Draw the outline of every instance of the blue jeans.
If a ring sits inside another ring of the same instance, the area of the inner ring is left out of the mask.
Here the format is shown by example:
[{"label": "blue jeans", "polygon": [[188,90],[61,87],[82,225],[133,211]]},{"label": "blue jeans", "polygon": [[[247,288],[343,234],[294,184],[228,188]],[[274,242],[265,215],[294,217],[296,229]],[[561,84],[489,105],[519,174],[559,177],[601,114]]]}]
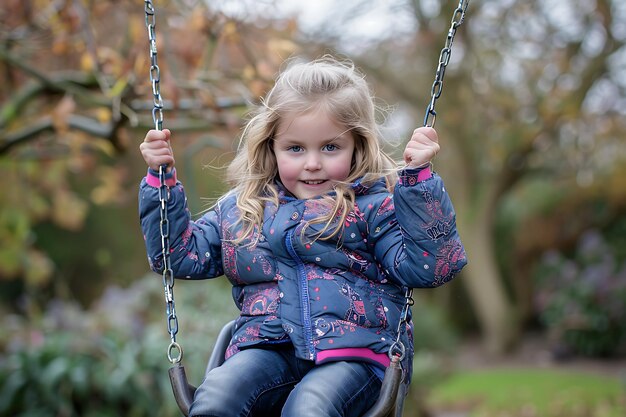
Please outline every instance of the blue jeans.
[{"label": "blue jeans", "polygon": [[367,363],[351,361],[334,362],[321,365],[296,358],[292,347],[282,346],[269,349],[254,348],[241,351],[230,358],[221,366],[209,372],[196,392],[190,411],[191,417],[279,417],[358,417],[365,413],[375,402],[380,392],[381,380]]}]

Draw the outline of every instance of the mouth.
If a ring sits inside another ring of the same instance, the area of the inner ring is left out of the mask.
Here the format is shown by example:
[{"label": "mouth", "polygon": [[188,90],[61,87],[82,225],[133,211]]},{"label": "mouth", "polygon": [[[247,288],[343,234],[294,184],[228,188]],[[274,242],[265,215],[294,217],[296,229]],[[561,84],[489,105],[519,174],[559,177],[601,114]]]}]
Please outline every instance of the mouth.
[{"label": "mouth", "polygon": [[308,185],[318,185],[322,184],[326,182],[326,180],[303,180],[302,182]]}]

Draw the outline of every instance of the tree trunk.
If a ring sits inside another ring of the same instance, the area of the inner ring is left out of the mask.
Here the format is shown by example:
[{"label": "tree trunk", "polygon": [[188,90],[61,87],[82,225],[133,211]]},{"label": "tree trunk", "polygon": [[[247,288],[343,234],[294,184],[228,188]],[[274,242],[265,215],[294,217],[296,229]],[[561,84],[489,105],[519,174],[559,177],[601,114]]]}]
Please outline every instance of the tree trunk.
[{"label": "tree trunk", "polygon": [[[454,141],[440,156],[438,165],[446,182],[446,188],[454,204],[457,217],[457,228],[466,251],[468,263],[464,269],[460,280],[466,289],[472,310],[479,324],[484,345],[488,351],[494,354],[500,354],[514,348],[521,331],[521,325],[513,303],[508,297],[501,274],[496,262],[492,224],[495,209],[489,205],[495,204],[492,197],[495,190],[495,184],[484,179],[478,180],[477,162],[471,159],[472,153],[464,148],[470,141],[461,134],[448,133],[444,131],[442,137],[447,137]],[[487,182],[481,187],[476,184]]]},{"label": "tree trunk", "polygon": [[518,319],[514,313],[514,309],[507,295],[500,276],[494,256],[493,240],[488,225],[478,220],[473,220],[459,221],[457,225],[467,253],[468,263],[464,270],[462,279],[480,325],[486,350],[494,354],[501,354],[513,347],[520,332]]}]

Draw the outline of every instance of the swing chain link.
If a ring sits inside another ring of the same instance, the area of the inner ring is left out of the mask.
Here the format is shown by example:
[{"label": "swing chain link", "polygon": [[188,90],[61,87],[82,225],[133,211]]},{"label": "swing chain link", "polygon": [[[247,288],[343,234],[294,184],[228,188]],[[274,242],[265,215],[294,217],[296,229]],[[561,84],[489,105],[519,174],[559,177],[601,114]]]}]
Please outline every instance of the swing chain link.
[{"label": "swing chain link", "polygon": [[388,354],[388,355],[391,360],[393,356],[398,356],[400,361],[405,358],[406,348],[402,342],[401,339],[402,334],[406,331],[408,327],[410,310],[414,304],[414,300],[412,296],[414,288],[406,287],[405,294],[405,303],[402,310],[396,333],[396,339],[390,348]]},{"label": "swing chain link", "polygon": [[152,90],[154,106],[152,112],[152,116],[156,131],[157,130],[162,130],[163,116],[163,100],[160,91],[160,69],[157,62],[157,50],[155,26],[156,26],[156,12],[152,0],[145,0],[145,21],[148,35],[150,50],[150,79]]},{"label": "swing chain link", "polygon": [[158,192],[160,205],[160,221],[159,225],[161,238],[163,270],[162,274],[165,300],[166,306],[167,328],[171,341],[167,351],[167,355],[168,359],[172,364],[176,364],[182,360],[183,352],[182,347],[177,343],[176,338],[178,331],[178,318],[176,312],[174,296],[174,291],[175,277],[171,268],[169,234],[168,203],[170,191],[165,181],[165,165],[159,168],[159,188]]},{"label": "swing chain link", "polygon": [[[166,166],[160,166],[159,171],[159,185],[158,194],[160,206],[160,220],[159,224],[161,239],[163,271],[162,275],[166,307],[167,329],[171,340],[167,350],[168,360],[173,364],[179,363],[182,359],[183,355],[182,347],[177,343],[176,338],[178,331],[178,318],[176,312],[174,296],[173,292],[175,280],[170,260],[170,244],[169,240],[170,228],[168,216],[168,201],[171,193],[165,179]],[[145,0],[145,19],[150,49],[150,79],[152,87],[153,103],[152,117],[156,130],[162,130],[163,116],[163,100],[160,93],[160,71],[157,61],[157,52],[155,27],[156,23],[155,14],[156,12],[152,0]]]},{"label": "swing chain link", "polygon": [[469,0],[459,0],[458,6],[454,11],[446,39],[445,44],[440,53],[434,81],[431,88],[431,99],[427,106],[423,124],[426,127],[433,127],[435,123],[437,114],[435,110],[436,101],[441,96],[443,89],[443,81],[446,68],[450,60],[452,44],[458,27],[463,23],[466,11],[469,4]]}]

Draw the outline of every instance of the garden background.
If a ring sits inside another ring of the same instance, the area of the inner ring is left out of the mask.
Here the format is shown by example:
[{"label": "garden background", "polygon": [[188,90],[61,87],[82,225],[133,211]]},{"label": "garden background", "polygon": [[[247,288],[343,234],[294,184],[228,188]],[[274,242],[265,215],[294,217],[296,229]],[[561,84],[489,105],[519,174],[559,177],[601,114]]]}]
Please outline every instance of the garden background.
[{"label": "garden background", "polygon": [[[443,146],[434,168],[443,176],[457,211],[457,222],[470,262],[458,279],[440,289],[416,291],[414,314],[416,340],[415,379],[406,404],[404,416],[622,417],[626,412],[626,5],[619,0],[471,0],[466,21],[458,29],[437,108],[437,128]],[[167,378],[167,334],[161,277],[149,271],[137,215],[137,186],[146,169],[137,147],[153,124],[149,50],[143,2],[126,0],[3,0],[0,11],[0,167],[4,178],[0,207],[0,416],[178,416]],[[155,0],[160,91],[165,101],[164,126],[173,130],[179,176],[186,186],[192,213],[199,214],[224,191],[223,169],[232,157],[249,104],[259,100],[286,59],[333,53],[349,57],[366,73],[379,102],[389,151],[397,156],[414,128],[421,125],[457,1],[441,0],[344,1],[340,2]],[[215,335],[235,313],[225,279],[175,284],[181,343],[190,380],[199,384]]]}]

